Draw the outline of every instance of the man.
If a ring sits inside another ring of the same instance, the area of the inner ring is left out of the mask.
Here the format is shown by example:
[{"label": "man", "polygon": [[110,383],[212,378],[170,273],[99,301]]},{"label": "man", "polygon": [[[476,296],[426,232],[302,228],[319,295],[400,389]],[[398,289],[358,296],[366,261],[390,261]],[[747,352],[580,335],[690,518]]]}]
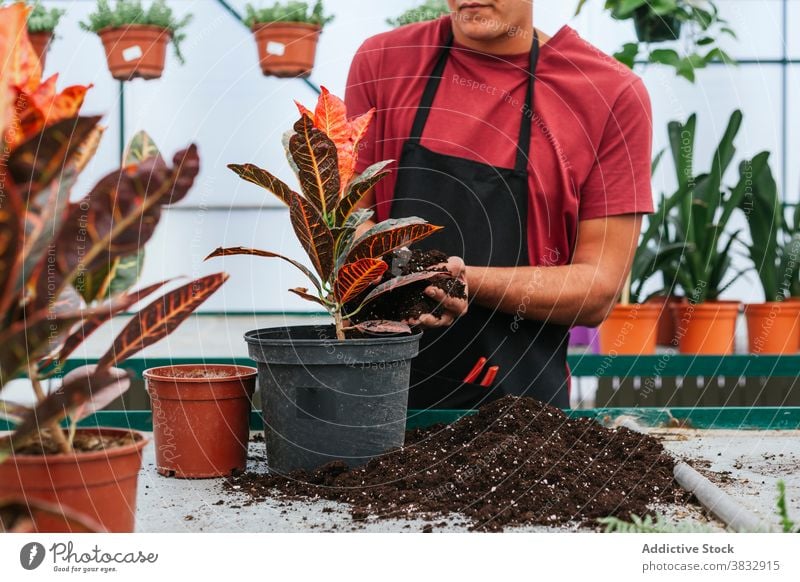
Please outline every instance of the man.
[{"label": "man", "polygon": [[431,22],[410,25],[368,39],[357,52],[350,70],[346,99],[350,115],[377,108],[376,119],[359,153],[359,171],[384,158],[398,160],[396,171],[370,194],[364,204],[375,209],[378,219],[419,216],[446,228],[418,246],[446,251],[449,270],[468,285],[470,304],[430,287],[426,292],[442,302],[447,312],[440,319],[424,314],[417,323],[429,328],[424,335],[421,353],[412,366],[411,407],[467,408],[506,394],[525,394],[561,407],[569,406],[566,354],[570,325],[599,325],[618,298],[628,276],[640,231],[642,214],[652,212],[650,178],[652,124],[649,98],[640,78],[581,38],[567,25],[551,37],[534,28],[534,5],[528,0],[449,0],[451,15]]}]

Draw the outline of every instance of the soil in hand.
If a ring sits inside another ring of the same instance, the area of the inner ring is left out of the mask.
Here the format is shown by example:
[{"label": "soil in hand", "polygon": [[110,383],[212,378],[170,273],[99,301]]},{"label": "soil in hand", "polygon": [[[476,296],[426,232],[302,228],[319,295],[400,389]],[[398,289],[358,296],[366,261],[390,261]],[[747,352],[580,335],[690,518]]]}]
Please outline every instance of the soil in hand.
[{"label": "soil in hand", "polygon": [[350,469],[342,462],[333,462],[311,473],[300,471],[287,476],[246,473],[226,481],[225,488],[249,495],[248,504],[275,497],[291,500],[330,500],[349,504],[354,519],[381,518],[434,518],[457,513],[467,518],[472,529],[497,532],[508,526],[555,525],[575,522],[596,527],[596,518],[615,516],[628,520],[631,515],[645,516],[656,503],[684,502],[689,498],[673,480],[674,461],[655,438],[622,428],[608,429],[587,418],[569,419],[562,411],[534,400],[509,396],[482,407],[477,413],[449,425],[439,425],[407,432],[405,447],[374,459],[361,468]]},{"label": "soil in hand", "polygon": [[447,261],[447,255],[438,251],[426,251],[402,249],[383,257],[389,266],[381,281],[383,283],[395,277],[408,275],[427,270],[441,271],[443,275],[401,287],[383,295],[368,305],[353,321],[363,321],[378,320],[401,321],[419,317],[424,314],[432,314],[438,318],[444,314],[444,308],[438,301],[425,295],[425,289],[430,286],[438,287],[453,297],[462,298],[466,297],[464,284],[450,276],[445,269],[437,266]]}]

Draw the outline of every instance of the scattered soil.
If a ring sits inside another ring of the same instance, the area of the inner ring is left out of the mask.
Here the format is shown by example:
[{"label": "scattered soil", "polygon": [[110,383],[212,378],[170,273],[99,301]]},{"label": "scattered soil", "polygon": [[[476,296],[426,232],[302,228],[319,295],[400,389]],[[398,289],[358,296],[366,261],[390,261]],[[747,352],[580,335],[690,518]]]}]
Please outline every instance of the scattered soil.
[{"label": "scattered soil", "polygon": [[[112,436],[90,433],[77,432],[73,442],[73,449],[77,452],[94,452],[126,446],[135,443],[143,437],[132,432],[123,436]],[[49,431],[42,431],[32,437],[28,441],[15,449],[17,454],[34,455],[43,455],[60,454],[59,446]]]},{"label": "scattered soil", "polygon": [[[392,291],[377,299],[368,306],[354,319],[358,321],[381,320],[400,321],[418,317],[424,314],[431,314],[439,318],[444,314],[444,308],[438,301],[427,296],[424,292],[427,287],[432,286],[442,289],[452,297],[466,298],[465,287],[462,282],[452,278],[448,273],[434,278],[405,286]],[[447,261],[447,255],[438,251],[425,251],[402,249],[383,257],[389,266],[381,281],[381,284],[395,277],[407,275],[429,270],[447,273],[446,269],[433,267]]]},{"label": "scattered soil", "polygon": [[354,520],[373,518],[435,518],[455,514],[465,515],[472,529],[497,532],[510,525],[556,525],[574,522],[597,527],[595,519],[613,515],[627,520],[633,514],[641,516],[651,513],[649,507],[658,503],[684,503],[689,497],[673,480],[674,461],[655,438],[622,428],[608,429],[587,418],[570,419],[559,410],[529,398],[507,397],[484,406],[475,414],[450,425],[439,425],[407,432],[405,446],[373,460],[362,467],[350,469],[342,462],[333,462],[311,473],[299,471],[287,476],[246,473],[226,480],[224,489],[249,496],[246,506],[265,499],[304,500],[324,499],[349,504]]}]

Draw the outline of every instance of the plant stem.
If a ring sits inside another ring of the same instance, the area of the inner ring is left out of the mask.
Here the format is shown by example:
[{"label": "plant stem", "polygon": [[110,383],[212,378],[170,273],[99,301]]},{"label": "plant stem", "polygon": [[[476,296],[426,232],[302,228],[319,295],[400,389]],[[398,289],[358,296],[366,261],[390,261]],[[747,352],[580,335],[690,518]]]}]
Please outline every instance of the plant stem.
[{"label": "plant stem", "polygon": [[[54,420],[47,425],[62,454],[68,454],[72,452],[72,448],[69,442],[65,436],[58,421]],[[38,402],[41,403],[46,397],[39,378],[35,363],[29,366],[29,378],[31,382]]]},{"label": "plant stem", "polygon": [[336,330],[337,340],[345,340],[345,335],[343,321],[341,311],[337,309],[334,313],[335,324]]}]

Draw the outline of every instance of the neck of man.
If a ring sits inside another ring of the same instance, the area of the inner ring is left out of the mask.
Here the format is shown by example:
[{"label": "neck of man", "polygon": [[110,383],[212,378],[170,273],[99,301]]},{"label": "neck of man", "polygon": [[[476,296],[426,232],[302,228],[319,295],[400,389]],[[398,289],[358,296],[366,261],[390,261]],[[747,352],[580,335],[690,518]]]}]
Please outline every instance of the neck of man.
[{"label": "neck of man", "polygon": [[[529,22],[514,26],[503,23],[498,23],[497,28],[503,32],[495,37],[486,39],[478,39],[467,36],[460,28],[457,23],[453,22],[454,38],[457,43],[467,48],[487,54],[496,55],[509,55],[529,52],[532,47],[535,29],[538,33],[540,45],[544,45],[552,37],[535,28],[532,17]],[[458,18],[457,14],[454,18]]]}]

